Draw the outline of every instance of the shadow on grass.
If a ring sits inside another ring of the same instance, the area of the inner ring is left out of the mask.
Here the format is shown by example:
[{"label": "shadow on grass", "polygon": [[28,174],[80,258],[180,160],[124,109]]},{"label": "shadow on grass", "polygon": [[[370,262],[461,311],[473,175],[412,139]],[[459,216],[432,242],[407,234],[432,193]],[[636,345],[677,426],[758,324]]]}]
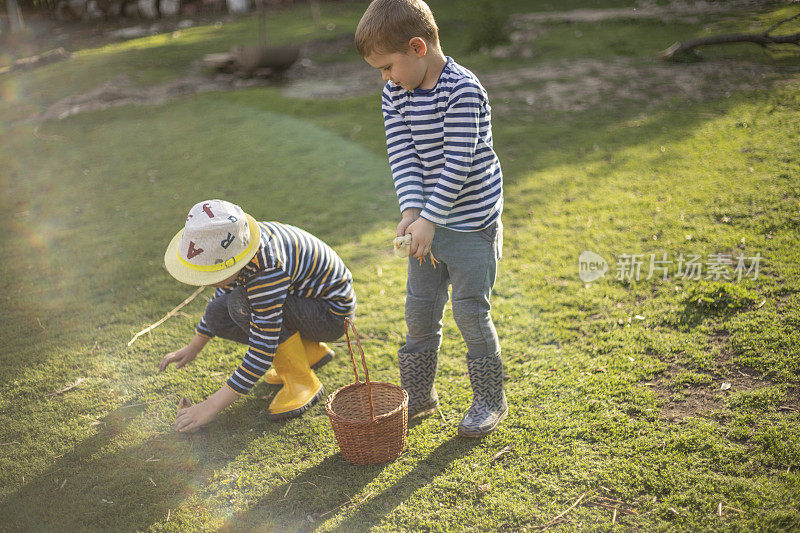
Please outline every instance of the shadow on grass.
[{"label": "shadow on grass", "polygon": [[353,531],[359,529],[366,529],[369,525],[377,523],[410,497],[419,489],[431,483],[438,475],[442,474],[453,461],[469,453],[474,448],[480,444],[480,439],[466,439],[453,437],[441,444],[423,460],[418,463],[413,469],[380,494],[361,505],[341,523],[336,527],[342,531]]},{"label": "shadow on grass", "polygon": [[147,416],[144,406],[123,406],[99,420],[100,428],[96,434],[77,444],[47,469],[0,502],[1,529],[18,531],[141,530],[162,519],[200,488],[214,468],[222,468],[247,445],[250,439],[213,439],[211,433],[201,432],[188,436],[172,433],[162,434],[128,447],[120,437],[136,433],[131,426],[141,416]]},{"label": "shadow on grass", "polygon": [[223,529],[233,531],[276,528],[281,531],[307,531],[315,529],[319,521],[329,518],[341,507],[347,505],[358,492],[382,472],[387,465],[356,466],[346,462],[340,453],[326,457],[321,463],[307,469],[291,480],[276,487],[250,508],[233,516]]},{"label": "shadow on grass", "polygon": [[371,492],[365,496],[360,496],[359,492],[381,474],[388,464],[360,466],[347,463],[339,453],[328,457],[317,465],[306,470],[298,476],[273,490],[247,511],[235,515],[225,528],[232,531],[271,528],[282,531],[314,531],[323,523],[341,513],[350,515],[335,528],[342,531],[352,531],[369,529],[410,497],[419,489],[429,484],[455,460],[469,453],[480,441],[454,437],[441,444],[410,471],[376,495]]}]

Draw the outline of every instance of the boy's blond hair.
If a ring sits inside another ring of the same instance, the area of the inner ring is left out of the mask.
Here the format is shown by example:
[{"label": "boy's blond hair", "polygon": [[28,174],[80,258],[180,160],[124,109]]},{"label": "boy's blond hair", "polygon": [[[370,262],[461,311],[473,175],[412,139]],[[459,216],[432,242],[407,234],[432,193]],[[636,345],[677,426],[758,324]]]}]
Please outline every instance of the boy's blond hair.
[{"label": "boy's blond hair", "polygon": [[414,37],[421,37],[429,47],[439,48],[438,28],[429,6],[423,0],[373,0],[366,10],[359,23],[355,35],[356,47],[363,58],[375,53],[386,54],[398,52],[406,52],[409,47],[409,41]]}]

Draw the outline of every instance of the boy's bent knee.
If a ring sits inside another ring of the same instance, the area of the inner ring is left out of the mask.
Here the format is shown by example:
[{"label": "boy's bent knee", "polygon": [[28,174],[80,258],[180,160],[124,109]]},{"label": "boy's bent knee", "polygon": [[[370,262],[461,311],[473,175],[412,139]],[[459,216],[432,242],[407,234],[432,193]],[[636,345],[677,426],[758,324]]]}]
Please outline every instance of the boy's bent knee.
[{"label": "boy's bent knee", "polygon": [[207,305],[204,314],[204,320],[209,329],[216,334],[215,330],[231,322],[230,319],[228,300],[229,295],[225,294],[212,299]]},{"label": "boy's bent knee", "polygon": [[246,292],[243,287],[237,287],[228,295],[227,302],[227,309],[230,319],[232,319],[236,325],[244,330],[249,331],[250,326],[251,314]]}]

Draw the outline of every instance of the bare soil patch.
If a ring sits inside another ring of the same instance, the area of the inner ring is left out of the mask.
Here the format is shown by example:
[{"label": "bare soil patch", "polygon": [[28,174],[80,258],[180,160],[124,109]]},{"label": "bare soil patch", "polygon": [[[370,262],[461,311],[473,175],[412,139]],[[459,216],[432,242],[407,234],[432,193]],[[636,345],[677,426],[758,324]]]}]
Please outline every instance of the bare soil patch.
[{"label": "bare soil patch", "polygon": [[671,98],[679,97],[683,100],[697,101],[728,96],[737,91],[768,88],[779,82],[800,75],[800,68],[740,62],[709,62],[689,64],[668,64],[655,59],[649,60],[617,58],[609,60],[585,59],[562,60],[484,74],[479,77],[489,91],[495,110],[514,113],[526,108],[533,111],[582,111],[592,108],[611,109],[623,103],[636,102],[644,103],[649,107],[659,106]]},{"label": "bare soil patch", "polygon": [[[672,388],[673,379],[686,369],[678,364],[673,364],[655,380],[646,383],[664,402],[661,415],[664,420],[671,422],[680,422],[689,417],[710,416],[712,412],[725,408],[726,399],[733,393],[755,390],[775,385],[772,381],[760,378],[754,370],[741,368],[732,364],[724,364],[718,373],[712,372],[707,374],[713,379],[710,385],[697,385],[687,384],[679,390]],[[789,387],[785,401],[775,409],[780,413],[787,414],[800,412],[800,387]],[[672,398],[677,393],[683,395],[683,399],[677,401]]]},{"label": "bare soil patch", "polygon": [[119,76],[88,92],[62,99],[39,114],[31,117],[24,122],[36,122],[52,119],[61,119],[78,114],[127,105],[160,105],[184,95],[216,91],[230,91],[256,87],[279,87],[283,96],[306,99],[339,99],[379,92],[383,84],[379,74],[364,62],[350,62],[318,64],[308,59],[309,55],[324,53],[344,53],[352,40],[351,34],[332,40],[312,41],[303,45],[302,52],[303,58],[281,76],[269,79],[253,78],[240,78],[230,74],[213,73],[203,68],[199,60],[194,63],[187,75],[169,82],[146,87],[138,87],[128,76]]},{"label": "bare soil patch", "polygon": [[[729,96],[737,91],[767,88],[798,76],[800,67],[791,67],[729,62],[714,62],[685,65],[664,64],[656,60],[647,62],[619,58],[610,60],[581,59],[546,62],[534,66],[478,73],[489,93],[493,107],[498,114],[532,113],[549,110],[575,112],[591,109],[611,109],[633,102],[643,103],[648,108],[656,107],[675,97],[695,101]],[[227,91],[253,87],[278,87],[285,97],[305,99],[341,99],[379,93],[382,84],[380,76],[362,61],[318,65],[305,58],[278,80],[240,79],[232,75],[208,74],[196,65],[187,76],[168,83],[149,87],[136,87],[127,77],[118,77],[91,91],[58,101],[32,120],[61,119],[72,115],[123,105],[158,105],[180,96],[211,91]]]},{"label": "bare soil patch", "polygon": [[512,19],[512,25],[518,28],[533,24],[551,21],[576,22],[583,22],[590,23],[616,19],[639,19],[654,18],[667,22],[679,21],[693,23],[698,22],[698,15],[715,14],[750,9],[764,4],[764,2],[749,0],[736,0],[727,2],[683,1],[673,1],[668,5],[658,5],[653,1],[639,1],[637,7],[624,8],[580,9],[565,11],[527,13],[515,15]]}]

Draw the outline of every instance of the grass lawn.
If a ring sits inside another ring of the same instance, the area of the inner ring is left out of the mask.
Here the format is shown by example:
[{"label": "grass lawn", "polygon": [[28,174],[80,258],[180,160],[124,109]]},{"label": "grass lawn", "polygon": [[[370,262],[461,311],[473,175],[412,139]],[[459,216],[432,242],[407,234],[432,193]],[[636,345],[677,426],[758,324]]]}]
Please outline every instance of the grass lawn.
[{"label": "grass lawn", "polygon": [[[657,105],[605,96],[598,104],[575,111],[497,102],[493,133],[505,176],[505,246],[491,311],[503,345],[511,412],[499,430],[482,440],[459,439],[455,428],[471,401],[462,341],[448,310],[437,386],[442,402],[440,414],[410,425],[405,454],[387,466],[355,467],[342,460],[322,404],[298,419],[272,424],[263,415],[276,389],[263,382],[196,435],[178,435],[171,428],[181,396],[199,401],[218,388],[244,355],[242,346],[216,339],[187,369],[156,373],[161,357],[187,343],[206,303],[202,296],[128,348],[132,334],[160,318],[194,290],[173,280],[162,267],[164,250],[193,203],[210,197],[236,202],[257,218],[301,225],[335,247],[355,275],[359,323],[373,379],[397,382],[396,351],[403,343],[405,264],[390,253],[397,213],[376,94],[333,100],[290,98],[278,86],[185,96],[157,106],[124,106],[41,123],[19,122],[66,96],[85,92],[121,74],[142,87],[180,77],[200,54],[225,51],[241,39],[256,39],[256,19],[244,19],[89,49],[76,49],[74,59],[28,72],[0,75],[0,209],[3,295],[0,318],[0,529],[13,531],[398,530],[447,531],[617,531],[800,531],[800,128],[800,58],[740,47],[704,50],[704,62],[745,64],[771,69],[780,82],[689,101],[679,95],[660,95]],[[432,1],[446,52],[481,75],[522,67],[542,68],[560,60],[625,61],[642,66],[678,38],[766,26],[798,9],[785,3],[672,25],[651,20],[608,20],[598,24],[552,22],[532,58],[495,59],[470,47],[474,16],[453,0]],[[323,20],[334,28],[316,28],[306,5],[274,11],[272,38],[283,43],[334,38],[353,31],[364,3],[324,3]],[[496,14],[633,5],[625,2],[539,1],[503,3]],[[352,380],[345,344],[338,342],[338,358],[318,373],[329,392]],[[578,256],[589,249],[610,263],[605,277],[587,284],[579,278]],[[740,254],[748,267],[760,256],[759,271],[715,280],[712,263],[732,274]],[[680,255],[703,264],[702,280],[677,274]],[[669,262],[667,276],[649,275],[651,257]],[[623,267],[633,255],[642,261],[639,280]]]}]

